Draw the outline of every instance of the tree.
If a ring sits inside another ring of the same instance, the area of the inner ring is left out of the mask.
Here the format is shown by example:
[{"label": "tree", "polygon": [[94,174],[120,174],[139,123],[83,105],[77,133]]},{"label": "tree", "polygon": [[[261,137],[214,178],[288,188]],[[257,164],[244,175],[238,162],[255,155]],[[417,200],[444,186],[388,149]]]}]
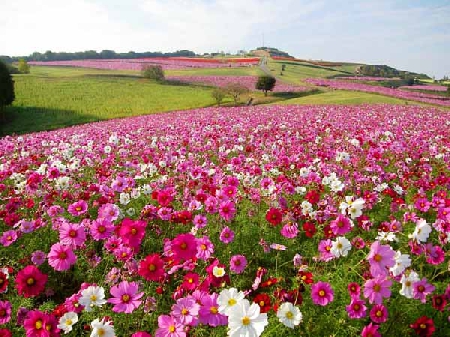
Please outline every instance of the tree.
[{"label": "tree", "polygon": [[13,102],[15,98],[14,89],[14,82],[9,71],[7,66],[2,62],[0,62],[0,119],[4,119],[3,111],[5,106],[9,105]]},{"label": "tree", "polygon": [[219,107],[222,101],[225,97],[226,93],[225,93],[224,89],[220,88],[215,88],[212,92],[212,97],[216,100],[216,104],[217,103]]},{"label": "tree", "polygon": [[150,66],[144,66],[142,70],[143,77],[147,78],[148,79],[155,80],[159,82],[164,81],[165,77],[164,72],[161,66],[157,65],[152,65]]},{"label": "tree", "polygon": [[225,92],[232,96],[235,103],[236,105],[239,101],[240,95],[247,93],[249,91],[248,88],[238,83],[229,83],[225,88]]},{"label": "tree", "polygon": [[267,92],[273,90],[274,87],[276,83],[276,79],[274,77],[270,76],[260,76],[258,79],[258,80],[255,87],[257,90],[261,90],[263,91],[265,96],[267,96]]},{"label": "tree", "polygon": [[20,59],[18,65],[18,69],[20,73],[25,74],[29,74],[30,72],[30,67],[27,62],[23,59]]}]

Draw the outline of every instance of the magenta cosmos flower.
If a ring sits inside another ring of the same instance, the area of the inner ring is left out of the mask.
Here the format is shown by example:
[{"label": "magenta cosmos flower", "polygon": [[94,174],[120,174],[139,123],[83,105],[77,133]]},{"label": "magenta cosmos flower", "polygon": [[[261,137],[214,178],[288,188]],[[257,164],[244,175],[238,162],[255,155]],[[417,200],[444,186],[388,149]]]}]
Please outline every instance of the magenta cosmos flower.
[{"label": "magenta cosmos flower", "polygon": [[370,271],[373,277],[379,277],[388,275],[388,268],[395,266],[395,261],[394,257],[396,252],[388,245],[380,245],[379,241],[375,241],[371,246],[369,254],[367,258],[370,264]]},{"label": "magenta cosmos flower", "polygon": [[85,230],[83,225],[79,224],[64,222],[59,228],[59,232],[60,242],[65,245],[68,245],[74,247],[80,247],[85,242],[86,238]]},{"label": "magenta cosmos flower", "polygon": [[359,319],[365,317],[367,308],[365,305],[365,301],[361,300],[357,298],[352,298],[351,302],[346,308],[349,318],[354,319]]},{"label": "magenta cosmos flower", "polygon": [[76,263],[77,258],[70,247],[59,243],[55,243],[57,244],[52,245],[51,249],[48,255],[48,263],[57,271],[63,271],[67,270]]},{"label": "magenta cosmos flower", "polygon": [[219,237],[222,242],[226,244],[227,244],[231,243],[234,239],[234,233],[227,225],[221,232],[220,237]]},{"label": "magenta cosmos flower", "polygon": [[197,243],[196,239],[193,234],[187,233],[189,234],[179,234],[176,238],[172,240],[171,247],[173,252],[176,259],[184,260],[188,260],[195,257],[197,253]]},{"label": "magenta cosmos flower", "polygon": [[69,204],[68,211],[72,216],[78,216],[82,215],[87,212],[88,206],[85,200],[80,200],[76,202],[70,205]]},{"label": "magenta cosmos flower", "polygon": [[114,297],[110,298],[107,302],[113,304],[114,306],[112,310],[118,313],[131,313],[138,308],[142,301],[138,300],[145,294],[142,292],[138,293],[139,285],[135,282],[124,281],[115,286],[111,287],[110,292]]},{"label": "magenta cosmos flower", "polygon": [[238,274],[242,273],[247,265],[247,261],[244,255],[235,255],[231,257],[230,264],[230,270],[235,273]]},{"label": "magenta cosmos flower", "polygon": [[9,322],[11,317],[11,303],[8,301],[0,301],[0,325],[5,324]]},{"label": "magenta cosmos flower", "polygon": [[145,235],[145,229],[147,225],[146,221],[139,220],[132,220],[127,218],[122,221],[119,232],[120,237],[124,243],[133,248],[139,247]]},{"label": "magenta cosmos flower", "polygon": [[377,325],[373,325],[373,323],[370,323],[370,324],[364,327],[361,333],[361,336],[364,337],[381,337],[381,335],[378,331],[379,326]]},{"label": "magenta cosmos flower", "polygon": [[214,293],[210,295],[205,295],[201,300],[201,307],[199,311],[199,319],[201,323],[210,325],[210,326],[214,327],[227,324],[227,317],[223,315],[218,312],[218,308],[219,306],[217,302],[218,294]]},{"label": "magenta cosmos flower", "polygon": [[233,218],[236,213],[236,209],[234,203],[230,201],[225,201],[221,203],[219,207],[219,214],[225,221],[230,222]]},{"label": "magenta cosmos flower", "polygon": [[90,228],[90,233],[92,237],[95,241],[98,241],[109,238],[112,234],[114,230],[114,225],[111,221],[111,220],[104,218],[98,218],[91,223]]},{"label": "magenta cosmos flower", "polygon": [[375,304],[370,311],[370,317],[373,322],[376,323],[380,324],[386,322],[386,321],[388,318],[388,313],[387,309],[384,305],[380,304]]},{"label": "magenta cosmos flower", "polygon": [[377,277],[379,278],[370,279],[365,282],[363,293],[366,298],[368,299],[371,304],[375,303],[376,304],[381,304],[384,298],[389,298],[391,295],[390,286],[392,285],[392,281],[387,279],[383,277]]},{"label": "magenta cosmos flower", "polygon": [[435,289],[433,285],[428,283],[426,278],[423,278],[422,280],[414,282],[412,290],[413,296],[416,300],[417,299],[421,300],[422,303],[426,303],[426,296],[432,293]]},{"label": "magenta cosmos flower", "polygon": [[334,292],[329,283],[320,281],[312,285],[311,292],[312,299],[314,304],[325,306],[332,301],[333,301],[334,297]]}]

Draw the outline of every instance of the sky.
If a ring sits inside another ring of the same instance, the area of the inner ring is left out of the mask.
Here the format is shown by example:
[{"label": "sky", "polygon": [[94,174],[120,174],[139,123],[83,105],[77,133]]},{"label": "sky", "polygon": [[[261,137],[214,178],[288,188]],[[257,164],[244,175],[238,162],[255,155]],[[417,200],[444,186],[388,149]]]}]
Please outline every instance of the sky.
[{"label": "sky", "polygon": [[332,61],[361,62],[371,64],[387,64],[398,69],[427,74],[437,79],[450,75],[450,0],[277,0],[35,0],[0,0],[2,14],[0,18],[0,55],[25,56],[37,51],[69,52],[106,49],[121,52],[161,51],[166,52],[188,49],[198,53],[225,51],[235,53],[239,50],[252,50],[263,45],[277,48],[299,58]]}]

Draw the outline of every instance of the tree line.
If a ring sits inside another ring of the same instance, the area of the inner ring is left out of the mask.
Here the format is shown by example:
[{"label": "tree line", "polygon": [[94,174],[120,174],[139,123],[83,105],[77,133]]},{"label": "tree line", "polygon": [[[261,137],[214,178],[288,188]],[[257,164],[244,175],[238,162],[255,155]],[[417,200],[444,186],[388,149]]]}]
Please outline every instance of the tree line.
[{"label": "tree line", "polygon": [[166,53],[160,52],[138,52],[130,51],[126,53],[117,53],[112,50],[102,50],[100,53],[94,50],[90,50],[79,52],[53,52],[49,50],[44,53],[35,52],[28,56],[0,56],[0,61],[7,63],[18,62],[20,58],[28,61],[60,61],[90,59],[130,59],[143,58],[166,57],[192,57],[197,55],[193,51],[187,50],[179,50],[175,52],[170,52]]}]

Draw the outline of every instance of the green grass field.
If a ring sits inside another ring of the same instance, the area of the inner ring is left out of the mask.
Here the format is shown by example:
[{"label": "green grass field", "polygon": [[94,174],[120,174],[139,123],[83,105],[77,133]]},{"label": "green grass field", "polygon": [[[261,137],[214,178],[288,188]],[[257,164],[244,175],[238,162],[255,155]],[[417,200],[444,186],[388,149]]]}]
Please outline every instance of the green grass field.
[{"label": "green grass field", "polygon": [[133,116],[173,110],[188,109],[209,106],[215,103],[211,95],[212,88],[197,86],[160,84],[143,79],[136,72],[124,71],[114,71],[76,68],[50,67],[32,67],[29,75],[14,75],[16,99],[12,106],[6,108],[6,123],[3,123],[3,134],[23,133],[54,129],[77,124],[121,117]]}]

